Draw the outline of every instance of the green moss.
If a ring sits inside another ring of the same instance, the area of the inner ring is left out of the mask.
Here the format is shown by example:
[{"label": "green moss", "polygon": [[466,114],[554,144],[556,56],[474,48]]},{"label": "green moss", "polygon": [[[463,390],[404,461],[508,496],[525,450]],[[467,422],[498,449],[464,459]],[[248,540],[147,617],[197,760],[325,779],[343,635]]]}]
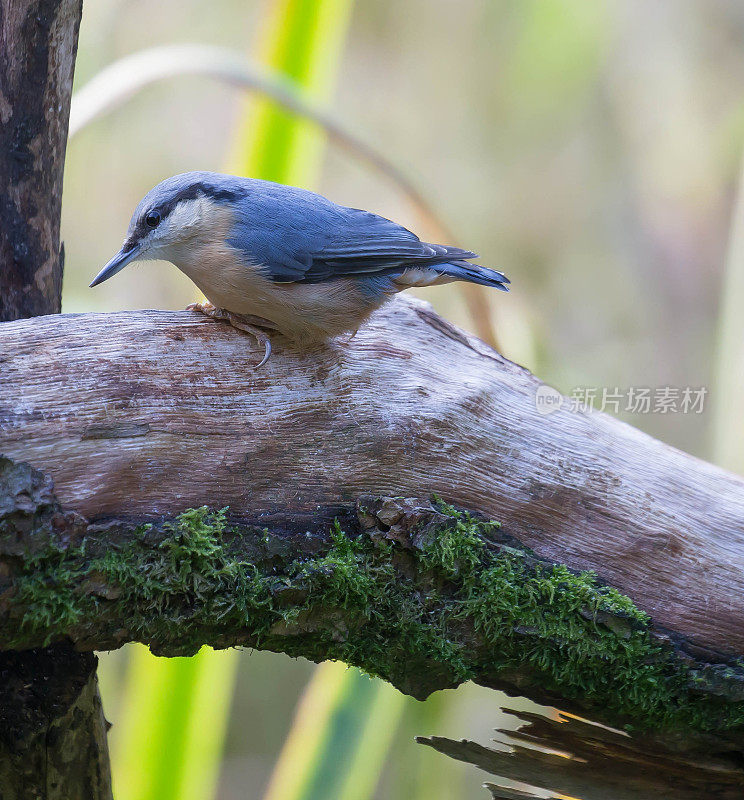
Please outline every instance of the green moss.
[{"label": "green moss", "polygon": [[[473,678],[495,683],[500,679],[577,701],[606,720],[630,726],[708,730],[732,729],[744,725],[744,703],[706,690],[712,680],[680,659],[670,645],[653,638],[650,619],[622,594],[600,583],[595,575],[541,562],[528,550],[506,543],[496,523],[482,522],[440,503],[441,520],[417,531],[410,545],[379,533],[345,533],[337,522],[318,551],[306,554],[264,531],[242,530],[228,524],[224,510],[192,509],[159,528],[140,527],[122,547],[105,549],[93,540],[67,550],[53,546],[28,561],[15,579],[17,596],[25,608],[21,640],[44,631],[48,639],[72,634],[82,638],[109,626],[112,639],[120,631],[169,655],[194,653],[203,642],[231,644],[238,642],[317,659],[340,659],[387,679],[403,690],[417,696]],[[740,681],[744,672],[739,666],[716,671],[715,681]]]},{"label": "green moss", "polygon": [[76,624],[84,612],[75,593],[75,587],[79,573],[71,568],[69,554],[50,545],[48,551],[29,559],[26,563],[26,572],[16,586],[19,605],[27,609],[22,625],[35,630],[49,631],[46,644],[53,638],[54,632],[59,629],[65,629]]}]

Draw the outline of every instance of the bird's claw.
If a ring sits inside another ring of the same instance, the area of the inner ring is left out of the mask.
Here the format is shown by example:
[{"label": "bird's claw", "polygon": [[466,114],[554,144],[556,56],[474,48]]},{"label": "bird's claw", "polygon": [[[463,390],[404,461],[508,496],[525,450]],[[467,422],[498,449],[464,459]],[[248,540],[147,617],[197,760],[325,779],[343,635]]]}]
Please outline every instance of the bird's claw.
[{"label": "bird's claw", "polygon": [[270,338],[266,332],[260,328],[250,323],[244,315],[234,314],[227,312],[227,320],[231,326],[253,336],[259,344],[264,346],[264,356],[254,369],[257,370],[267,363],[272,353],[272,347]]},{"label": "bird's claw", "polygon": [[264,356],[253,370],[258,370],[268,362],[272,353],[272,347],[269,335],[254,323],[271,326],[270,322],[259,317],[237,314],[215,306],[211,303],[202,303],[197,302],[187,305],[186,310],[199,312],[215,320],[227,322],[233,327],[254,337],[258,343],[264,347]]}]

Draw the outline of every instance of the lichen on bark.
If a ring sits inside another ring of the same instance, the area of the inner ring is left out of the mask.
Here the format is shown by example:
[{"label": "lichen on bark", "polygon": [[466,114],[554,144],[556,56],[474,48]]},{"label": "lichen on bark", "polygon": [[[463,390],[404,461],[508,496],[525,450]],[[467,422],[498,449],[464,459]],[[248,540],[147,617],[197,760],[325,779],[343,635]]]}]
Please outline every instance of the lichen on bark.
[{"label": "lichen on bark", "polygon": [[[17,649],[70,638],[81,649],[107,649],[132,641],[146,642],[159,655],[190,655],[206,642],[216,647],[247,646],[278,651],[315,660],[339,659],[385,679],[414,698],[470,680],[540,699],[561,699],[614,724],[639,729],[738,730],[744,722],[744,702],[736,694],[744,673],[739,663],[700,664],[679,651],[678,644],[659,632],[632,601],[591,574],[541,560],[493,523],[443,504],[386,498],[365,498],[329,525],[312,530],[296,527],[264,529],[230,517],[227,510],[189,509],[175,519],[141,524],[119,520],[85,524],[47,501],[31,520],[19,514],[0,523],[0,647]],[[44,497],[52,490],[37,479],[35,486]]]}]

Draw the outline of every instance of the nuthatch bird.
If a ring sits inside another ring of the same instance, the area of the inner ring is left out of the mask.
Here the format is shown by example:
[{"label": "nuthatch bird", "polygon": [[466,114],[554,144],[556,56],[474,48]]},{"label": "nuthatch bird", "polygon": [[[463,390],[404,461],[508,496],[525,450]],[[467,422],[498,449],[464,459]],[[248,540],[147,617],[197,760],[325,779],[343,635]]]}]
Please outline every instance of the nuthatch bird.
[{"label": "nuthatch bird", "polygon": [[92,281],[91,288],[110,278],[134,260],[164,259],[172,262],[193,281],[210,302],[188,306],[254,335],[266,350],[261,367],[272,353],[267,331],[278,331],[301,345],[356,331],[372,312],[401,290],[463,280],[507,291],[508,278],[500,272],[471,263],[477,254],[454,247],[425,243],[404,227],[371,212],[340,206],[313,192],[275,183],[208,172],[190,172],[171,177],[157,185],[141,201],[133,214],[124,245]]}]

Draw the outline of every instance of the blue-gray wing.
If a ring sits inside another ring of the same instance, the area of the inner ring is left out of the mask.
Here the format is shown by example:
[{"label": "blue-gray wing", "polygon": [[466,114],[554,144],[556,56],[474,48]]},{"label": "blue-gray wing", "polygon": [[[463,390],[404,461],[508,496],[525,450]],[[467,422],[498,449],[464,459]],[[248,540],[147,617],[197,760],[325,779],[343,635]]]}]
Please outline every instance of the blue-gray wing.
[{"label": "blue-gray wing", "polygon": [[317,283],[336,278],[390,275],[400,273],[410,267],[427,267],[452,261],[476,258],[475,253],[457,248],[425,243],[409,230],[387,219],[366,211],[339,206],[318,195],[301,190],[264,184],[261,192],[252,193],[238,213],[228,243],[243,250],[247,261],[263,268],[267,276],[277,282]]}]

